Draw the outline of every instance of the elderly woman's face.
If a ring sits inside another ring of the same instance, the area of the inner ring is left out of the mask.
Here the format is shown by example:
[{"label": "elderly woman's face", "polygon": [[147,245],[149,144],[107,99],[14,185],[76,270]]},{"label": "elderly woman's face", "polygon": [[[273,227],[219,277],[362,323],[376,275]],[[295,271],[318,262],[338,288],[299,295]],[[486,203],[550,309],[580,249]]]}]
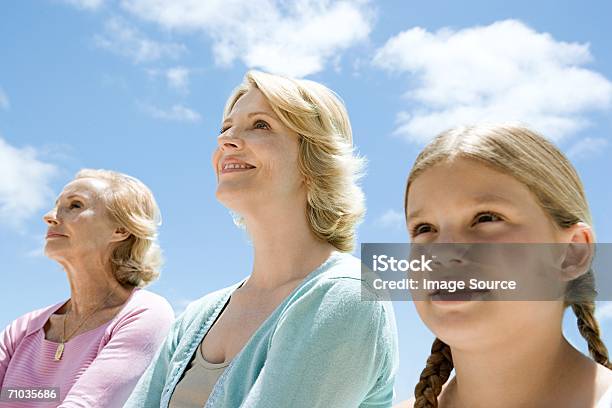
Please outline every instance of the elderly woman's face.
[{"label": "elderly woman's face", "polygon": [[109,260],[112,242],[117,241],[119,236],[117,227],[112,223],[106,209],[102,193],[108,186],[104,180],[90,178],[82,178],[73,181],[66,185],[57,200],[55,207],[43,217],[48,226],[45,248],[45,254],[49,257],[58,261],[68,261],[86,258],[99,260],[104,263]]},{"label": "elderly woman's face", "polygon": [[244,214],[259,206],[265,206],[271,203],[295,203],[297,199],[305,202],[305,191],[303,179],[297,167],[299,148],[299,135],[282,124],[262,93],[257,88],[252,88],[237,101],[230,114],[222,124],[222,132],[218,138],[218,146],[212,157],[212,164],[218,178],[217,198],[225,205],[235,211]]}]

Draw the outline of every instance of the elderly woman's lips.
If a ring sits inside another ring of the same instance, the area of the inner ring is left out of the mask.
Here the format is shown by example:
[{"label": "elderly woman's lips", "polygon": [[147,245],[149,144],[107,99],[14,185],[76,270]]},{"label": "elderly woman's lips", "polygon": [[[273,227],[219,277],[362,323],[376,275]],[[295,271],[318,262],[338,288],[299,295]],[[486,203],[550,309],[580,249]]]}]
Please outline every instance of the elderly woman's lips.
[{"label": "elderly woman's lips", "polygon": [[46,238],[52,238],[63,237],[67,237],[66,235],[55,233],[48,233],[46,236]]}]

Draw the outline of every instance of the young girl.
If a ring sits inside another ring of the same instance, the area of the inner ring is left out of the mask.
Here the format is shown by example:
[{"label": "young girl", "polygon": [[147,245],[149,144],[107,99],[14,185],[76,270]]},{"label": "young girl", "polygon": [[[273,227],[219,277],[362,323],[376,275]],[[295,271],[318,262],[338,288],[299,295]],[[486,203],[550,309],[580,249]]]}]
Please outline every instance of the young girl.
[{"label": "young girl", "polygon": [[[430,356],[415,388],[415,398],[400,407],[518,408],[523,407],[608,408],[612,406],[612,367],[594,315],[596,294],[590,270],[567,287],[565,298],[557,301],[414,301],[419,315],[436,336]],[[566,243],[589,244],[594,242],[591,217],[581,182],[575,170],[564,155],[546,139],[523,127],[502,125],[455,128],[439,135],[419,155],[409,175],[405,195],[405,212],[412,243],[429,243],[478,242],[485,243]],[[592,360],[582,354],[565,339],[561,328],[564,311],[570,305],[576,316],[579,330],[587,343]],[[454,367],[456,375],[448,381]],[[577,303],[570,299],[588,299]]]}]

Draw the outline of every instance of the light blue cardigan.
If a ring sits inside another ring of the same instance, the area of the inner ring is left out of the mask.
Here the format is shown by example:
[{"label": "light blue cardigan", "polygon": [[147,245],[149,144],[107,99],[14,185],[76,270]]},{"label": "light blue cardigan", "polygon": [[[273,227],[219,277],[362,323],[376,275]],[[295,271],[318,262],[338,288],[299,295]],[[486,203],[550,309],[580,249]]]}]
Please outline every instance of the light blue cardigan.
[{"label": "light blue cardigan", "polygon": [[[360,261],[352,255],[334,252],[327,261],[308,275],[262,324],[228,366],[216,384],[205,407],[210,408],[316,408],[391,407],[394,394],[393,386],[398,364],[397,330],[391,302],[381,302],[362,282],[360,276]],[[190,304],[186,310],[175,322],[157,355],[140,380],[124,408],[140,408],[167,407],[177,383],[196,349],[234,290],[238,287],[240,283],[210,294]]]}]

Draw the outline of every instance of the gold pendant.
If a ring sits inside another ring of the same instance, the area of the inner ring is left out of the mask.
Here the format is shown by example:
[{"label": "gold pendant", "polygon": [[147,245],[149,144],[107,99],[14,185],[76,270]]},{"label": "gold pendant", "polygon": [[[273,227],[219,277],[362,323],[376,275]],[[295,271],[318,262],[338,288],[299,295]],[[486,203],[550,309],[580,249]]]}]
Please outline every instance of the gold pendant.
[{"label": "gold pendant", "polygon": [[55,357],[55,361],[57,361],[61,360],[63,354],[64,348],[64,344],[62,341],[58,346],[56,350]]}]

